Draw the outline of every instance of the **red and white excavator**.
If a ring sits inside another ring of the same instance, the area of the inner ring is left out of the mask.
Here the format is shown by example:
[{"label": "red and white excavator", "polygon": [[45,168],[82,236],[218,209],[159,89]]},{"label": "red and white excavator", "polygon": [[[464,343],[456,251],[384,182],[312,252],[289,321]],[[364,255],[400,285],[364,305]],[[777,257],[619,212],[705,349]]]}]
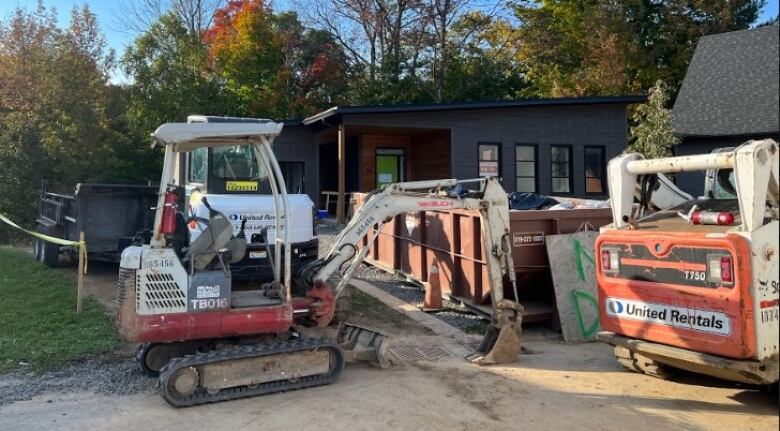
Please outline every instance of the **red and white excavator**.
[{"label": "red and white excavator", "polygon": [[[379,227],[400,213],[425,209],[475,209],[480,211],[494,307],[493,321],[473,359],[480,364],[515,362],[520,351],[522,305],[503,297],[505,284],[516,289],[509,240],[509,219],[507,195],[495,178],[466,181],[445,180],[399,183],[371,193],[341,233],[329,254],[303,268],[298,277],[292,277],[289,233],[284,227],[291,214],[285,184],[271,145],[283,126],[272,121],[225,123],[170,123],[160,126],[152,136],[166,150],[151,242],[128,247],[123,251],[119,270],[117,327],[123,340],[144,344],[137,355],[142,368],[149,374],[159,374],[161,394],[173,406],[187,406],[333,383],[343,369],[345,357],[357,356],[347,351],[366,339],[362,349],[377,347],[380,336],[353,326],[339,332],[345,337],[339,343],[324,339],[306,339],[295,329],[301,326],[327,326],[333,318],[337,299],[367,251],[356,247],[375,225]],[[243,230],[234,236],[231,223],[221,212],[211,209],[208,219],[197,220],[206,226],[196,240],[189,240],[186,220],[176,206],[181,189],[174,174],[175,154],[203,147],[226,147],[251,144],[264,181],[269,183],[275,205],[275,223],[265,234],[280,252],[273,255],[273,281],[248,289],[231,284],[230,264],[241,259],[247,248]],[[479,190],[457,195],[448,190],[471,183]],[[328,283],[330,276],[341,271],[341,279],[334,289]]]}]

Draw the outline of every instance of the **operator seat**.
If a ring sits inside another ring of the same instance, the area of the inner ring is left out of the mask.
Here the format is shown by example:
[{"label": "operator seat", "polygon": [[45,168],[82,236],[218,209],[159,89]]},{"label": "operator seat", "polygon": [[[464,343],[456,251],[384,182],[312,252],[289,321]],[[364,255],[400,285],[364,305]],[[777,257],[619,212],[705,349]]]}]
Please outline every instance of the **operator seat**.
[{"label": "operator seat", "polygon": [[232,238],[233,228],[231,223],[224,214],[211,208],[204,196],[202,201],[210,213],[207,226],[195,240],[191,242],[186,254],[185,260],[190,261],[195,270],[205,270],[217,256],[219,252],[227,247]]}]

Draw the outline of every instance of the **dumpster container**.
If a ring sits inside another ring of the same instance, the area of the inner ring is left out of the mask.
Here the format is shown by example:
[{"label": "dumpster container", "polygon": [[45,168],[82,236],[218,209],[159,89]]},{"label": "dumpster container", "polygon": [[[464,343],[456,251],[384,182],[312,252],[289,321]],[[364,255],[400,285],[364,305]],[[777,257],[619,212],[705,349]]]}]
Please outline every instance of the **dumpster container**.
[{"label": "dumpster container", "polygon": [[[427,282],[432,265],[436,267],[443,292],[482,313],[491,313],[488,276],[481,236],[481,218],[478,211],[463,210],[425,211],[399,215],[385,225],[373,243],[364,240],[362,245],[371,247],[365,261],[387,271],[396,272],[420,282]],[[545,243],[546,235],[573,233],[585,229],[595,230],[612,222],[611,210],[607,208],[593,209],[543,210],[510,210],[510,233],[519,300],[526,308],[525,322],[552,321],[557,325],[554,294]],[[356,192],[352,198],[357,208],[362,202],[364,194]],[[505,286],[505,293],[513,295],[510,286]]]}]

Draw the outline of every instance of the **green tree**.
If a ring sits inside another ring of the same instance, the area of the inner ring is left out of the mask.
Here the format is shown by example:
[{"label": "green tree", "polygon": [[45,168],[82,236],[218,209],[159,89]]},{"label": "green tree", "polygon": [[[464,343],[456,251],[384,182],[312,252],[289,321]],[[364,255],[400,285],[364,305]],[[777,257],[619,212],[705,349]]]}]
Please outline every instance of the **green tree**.
[{"label": "green tree", "polygon": [[[55,14],[39,5],[33,13],[17,9],[8,21],[0,23],[0,212],[23,222],[28,221],[35,213],[38,182],[47,166],[40,125],[46,119],[43,112],[46,105],[47,78],[54,65],[54,54],[59,36]],[[10,232],[0,222],[0,241],[6,239]]]},{"label": "green tree", "polygon": [[0,210],[29,227],[33,222],[42,178],[48,178],[56,191],[71,191],[76,182],[109,181],[114,175],[113,168],[124,155],[114,143],[123,141],[123,136],[113,129],[109,109],[114,102],[115,92],[108,91],[108,79],[114,64],[113,52],[108,50],[95,16],[88,7],[73,8],[69,28],[57,28],[56,11],[45,9],[40,2],[33,12],[18,8],[8,21],[0,23]]},{"label": "green tree", "polygon": [[634,49],[627,24],[622,20],[622,7],[620,3],[597,0],[576,1],[572,0],[523,0],[515,5],[514,12],[520,23],[517,29],[518,59],[527,69],[528,88],[523,94],[527,96],[558,97],[571,97],[591,95],[611,95],[627,93],[635,90],[629,77],[630,71],[629,61]]},{"label": "green tree", "polygon": [[235,114],[237,110],[222,93],[220,84],[214,75],[208,70],[208,49],[196,34],[191,34],[175,14],[167,14],[151,25],[147,32],[138,37],[126,51],[122,59],[122,64],[126,73],[133,81],[129,88],[129,95],[127,116],[133,131],[147,138],[161,124],[172,121],[184,121],[189,114]]},{"label": "green tree", "polygon": [[255,0],[232,1],[224,8],[217,10],[213,26],[206,31],[204,39],[208,45],[211,61],[210,66],[232,99],[236,101],[238,113],[245,116],[258,116],[280,119],[307,115],[344,100],[348,82],[344,55],[327,32],[304,28],[296,14],[292,12],[277,14],[263,2]]},{"label": "green tree", "polygon": [[525,94],[529,96],[573,96],[618,94],[646,90],[660,79],[669,84],[672,96],[678,90],[699,37],[703,35],[748,28],[756,20],[765,0],[708,1],[667,0],[522,0],[514,5],[514,12],[519,22],[517,28],[518,60],[527,67],[528,89]]},{"label": "green tree", "polygon": [[462,16],[452,24],[446,45],[447,53],[447,71],[441,76],[442,82],[441,86],[437,85],[437,79],[432,77],[422,81],[421,85],[433,95],[432,99],[441,102],[495,100],[517,97],[523,90],[525,83],[523,66],[515,59],[514,39],[515,35],[507,21],[495,18],[479,12],[473,12]]},{"label": "green tree", "polygon": [[627,151],[641,153],[647,158],[667,157],[672,155],[672,147],[679,143],[679,139],[675,133],[672,123],[672,111],[666,107],[669,99],[669,92],[667,87],[660,79],[650,90],[648,103],[639,105],[632,116],[632,126],[629,133],[629,143]]}]

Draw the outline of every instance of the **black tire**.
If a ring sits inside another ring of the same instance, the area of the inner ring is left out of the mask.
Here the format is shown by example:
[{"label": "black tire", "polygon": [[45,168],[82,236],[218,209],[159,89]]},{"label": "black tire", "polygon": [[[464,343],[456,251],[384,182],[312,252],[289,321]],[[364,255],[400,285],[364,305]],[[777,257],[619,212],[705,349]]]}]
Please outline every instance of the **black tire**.
[{"label": "black tire", "polygon": [[[60,247],[56,244],[51,243],[47,241],[36,239],[35,243],[36,251],[36,259],[40,262],[50,267],[55,268],[59,265],[59,257]],[[45,235],[49,235],[54,236],[52,230],[42,225],[38,225],[36,231]]]}]

